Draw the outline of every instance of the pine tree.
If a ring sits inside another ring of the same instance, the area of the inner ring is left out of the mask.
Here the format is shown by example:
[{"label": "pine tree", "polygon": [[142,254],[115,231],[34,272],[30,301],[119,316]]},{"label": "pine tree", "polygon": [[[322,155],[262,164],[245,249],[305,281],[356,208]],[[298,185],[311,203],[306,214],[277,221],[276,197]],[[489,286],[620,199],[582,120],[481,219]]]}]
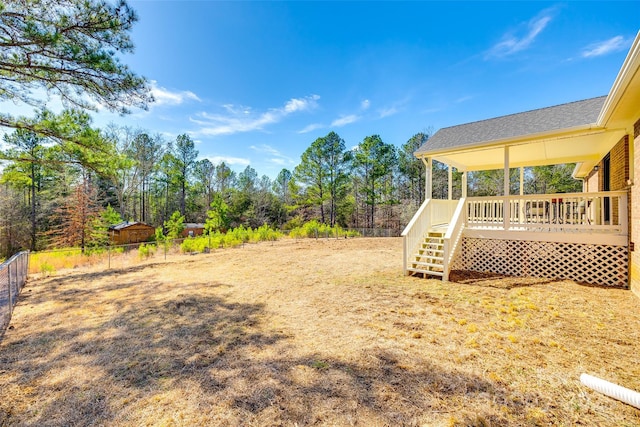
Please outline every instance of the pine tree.
[{"label": "pine tree", "polygon": [[[146,108],[148,102],[153,101],[146,79],[138,76],[119,60],[115,53],[129,53],[134,50],[129,34],[137,18],[135,12],[122,0],[113,5],[104,0],[10,0],[0,3],[0,27],[3,35],[0,39],[0,73],[3,77],[0,81],[0,100],[17,100],[38,107],[40,102],[33,92],[42,90],[59,95],[65,105],[82,109],[96,109],[96,103],[125,114],[130,105]],[[5,113],[0,115],[0,126],[36,130],[31,124]],[[64,129],[51,128],[50,135],[65,138]]]}]

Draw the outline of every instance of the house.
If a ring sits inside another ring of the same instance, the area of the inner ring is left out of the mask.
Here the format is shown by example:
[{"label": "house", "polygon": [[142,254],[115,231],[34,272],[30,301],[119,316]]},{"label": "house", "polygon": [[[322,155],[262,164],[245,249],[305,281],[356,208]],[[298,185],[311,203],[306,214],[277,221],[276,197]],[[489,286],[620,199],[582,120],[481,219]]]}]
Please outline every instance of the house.
[{"label": "house", "polygon": [[185,227],[181,234],[182,237],[193,237],[201,235],[204,233],[204,224],[202,223],[185,223],[184,225]]},{"label": "house", "polygon": [[[506,116],[440,129],[414,154],[426,164],[426,194],[425,201],[403,232],[405,274],[448,277],[451,270],[466,270],[497,273],[518,276],[567,278],[587,283],[631,288],[640,296],[640,256],[633,243],[640,241],[640,174],[640,150],[635,150],[636,140],[640,141],[640,32],[634,42],[608,95]],[[573,177],[583,180],[583,191],[578,193],[523,195],[523,167],[576,162]],[[467,197],[467,176],[471,171],[504,170],[504,186],[502,194],[490,197]],[[449,166],[449,200],[432,199],[432,163],[435,159]],[[452,198],[452,167],[462,172],[462,196],[458,201]],[[509,194],[509,168],[520,168],[520,194]]]},{"label": "house", "polygon": [[135,243],[146,242],[155,234],[155,230],[153,227],[141,222],[129,222],[125,221],[110,227],[108,231],[111,244],[115,245]]}]

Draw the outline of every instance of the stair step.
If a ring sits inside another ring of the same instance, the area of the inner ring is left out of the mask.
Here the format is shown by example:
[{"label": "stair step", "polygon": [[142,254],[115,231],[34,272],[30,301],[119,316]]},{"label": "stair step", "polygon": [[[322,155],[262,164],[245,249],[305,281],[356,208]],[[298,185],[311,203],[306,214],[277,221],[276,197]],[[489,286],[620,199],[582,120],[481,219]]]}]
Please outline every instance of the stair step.
[{"label": "stair step", "polygon": [[428,252],[433,254],[436,253],[444,254],[444,250],[442,249],[424,248],[419,248],[418,251],[418,253],[423,254],[423,253],[428,251]]},{"label": "stair step", "polygon": [[443,264],[444,260],[444,258],[440,256],[436,255],[414,255],[415,261],[411,261],[414,262],[422,262],[422,259],[428,259],[426,260],[436,261],[441,265]]},{"label": "stair step", "polygon": [[438,268],[442,270],[443,266],[442,264],[432,263],[420,261],[411,261],[410,263],[413,268],[416,268],[417,266],[433,268]]},{"label": "stair step", "polygon": [[430,247],[437,247],[444,246],[444,242],[426,242],[426,241],[421,243],[422,246],[425,247],[429,246]]},{"label": "stair step", "polygon": [[437,271],[418,269],[420,268],[407,268],[407,270],[414,273],[418,273],[435,276],[442,277],[443,277],[443,272]]}]

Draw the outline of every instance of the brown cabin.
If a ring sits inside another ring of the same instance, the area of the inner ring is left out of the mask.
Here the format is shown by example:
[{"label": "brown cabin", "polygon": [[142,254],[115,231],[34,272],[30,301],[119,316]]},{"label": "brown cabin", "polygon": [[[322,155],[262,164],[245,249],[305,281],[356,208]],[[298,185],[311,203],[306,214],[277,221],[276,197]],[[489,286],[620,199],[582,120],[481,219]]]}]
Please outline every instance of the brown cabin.
[{"label": "brown cabin", "polygon": [[125,222],[127,221],[109,227],[109,231],[110,243],[114,245],[147,242],[155,233],[155,229],[151,226],[140,222]]},{"label": "brown cabin", "polygon": [[185,227],[181,234],[182,237],[193,237],[201,235],[204,233],[204,224],[202,223],[185,223],[184,225]]}]

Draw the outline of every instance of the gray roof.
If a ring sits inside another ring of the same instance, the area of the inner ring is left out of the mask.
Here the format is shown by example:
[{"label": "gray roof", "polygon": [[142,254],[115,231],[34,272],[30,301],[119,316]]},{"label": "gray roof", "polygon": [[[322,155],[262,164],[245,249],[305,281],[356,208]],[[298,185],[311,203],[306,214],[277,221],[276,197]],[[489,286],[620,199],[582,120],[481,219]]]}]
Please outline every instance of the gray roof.
[{"label": "gray roof", "polygon": [[440,129],[431,137],[416,151],[416,155],[445,149],[479,145],[490,142],[564,129],[597,123],[596,122],[607,96],[593,98],[554,106],[455,126]]},{"label": "gray roof", "polygon": [[152,227],[144,223],[138,222],[131,222],[125,221],[120,223],[113,225],[108,228],[111,230],[118,230],[118,231],[131,226],[138,224],[147,227]]}]

